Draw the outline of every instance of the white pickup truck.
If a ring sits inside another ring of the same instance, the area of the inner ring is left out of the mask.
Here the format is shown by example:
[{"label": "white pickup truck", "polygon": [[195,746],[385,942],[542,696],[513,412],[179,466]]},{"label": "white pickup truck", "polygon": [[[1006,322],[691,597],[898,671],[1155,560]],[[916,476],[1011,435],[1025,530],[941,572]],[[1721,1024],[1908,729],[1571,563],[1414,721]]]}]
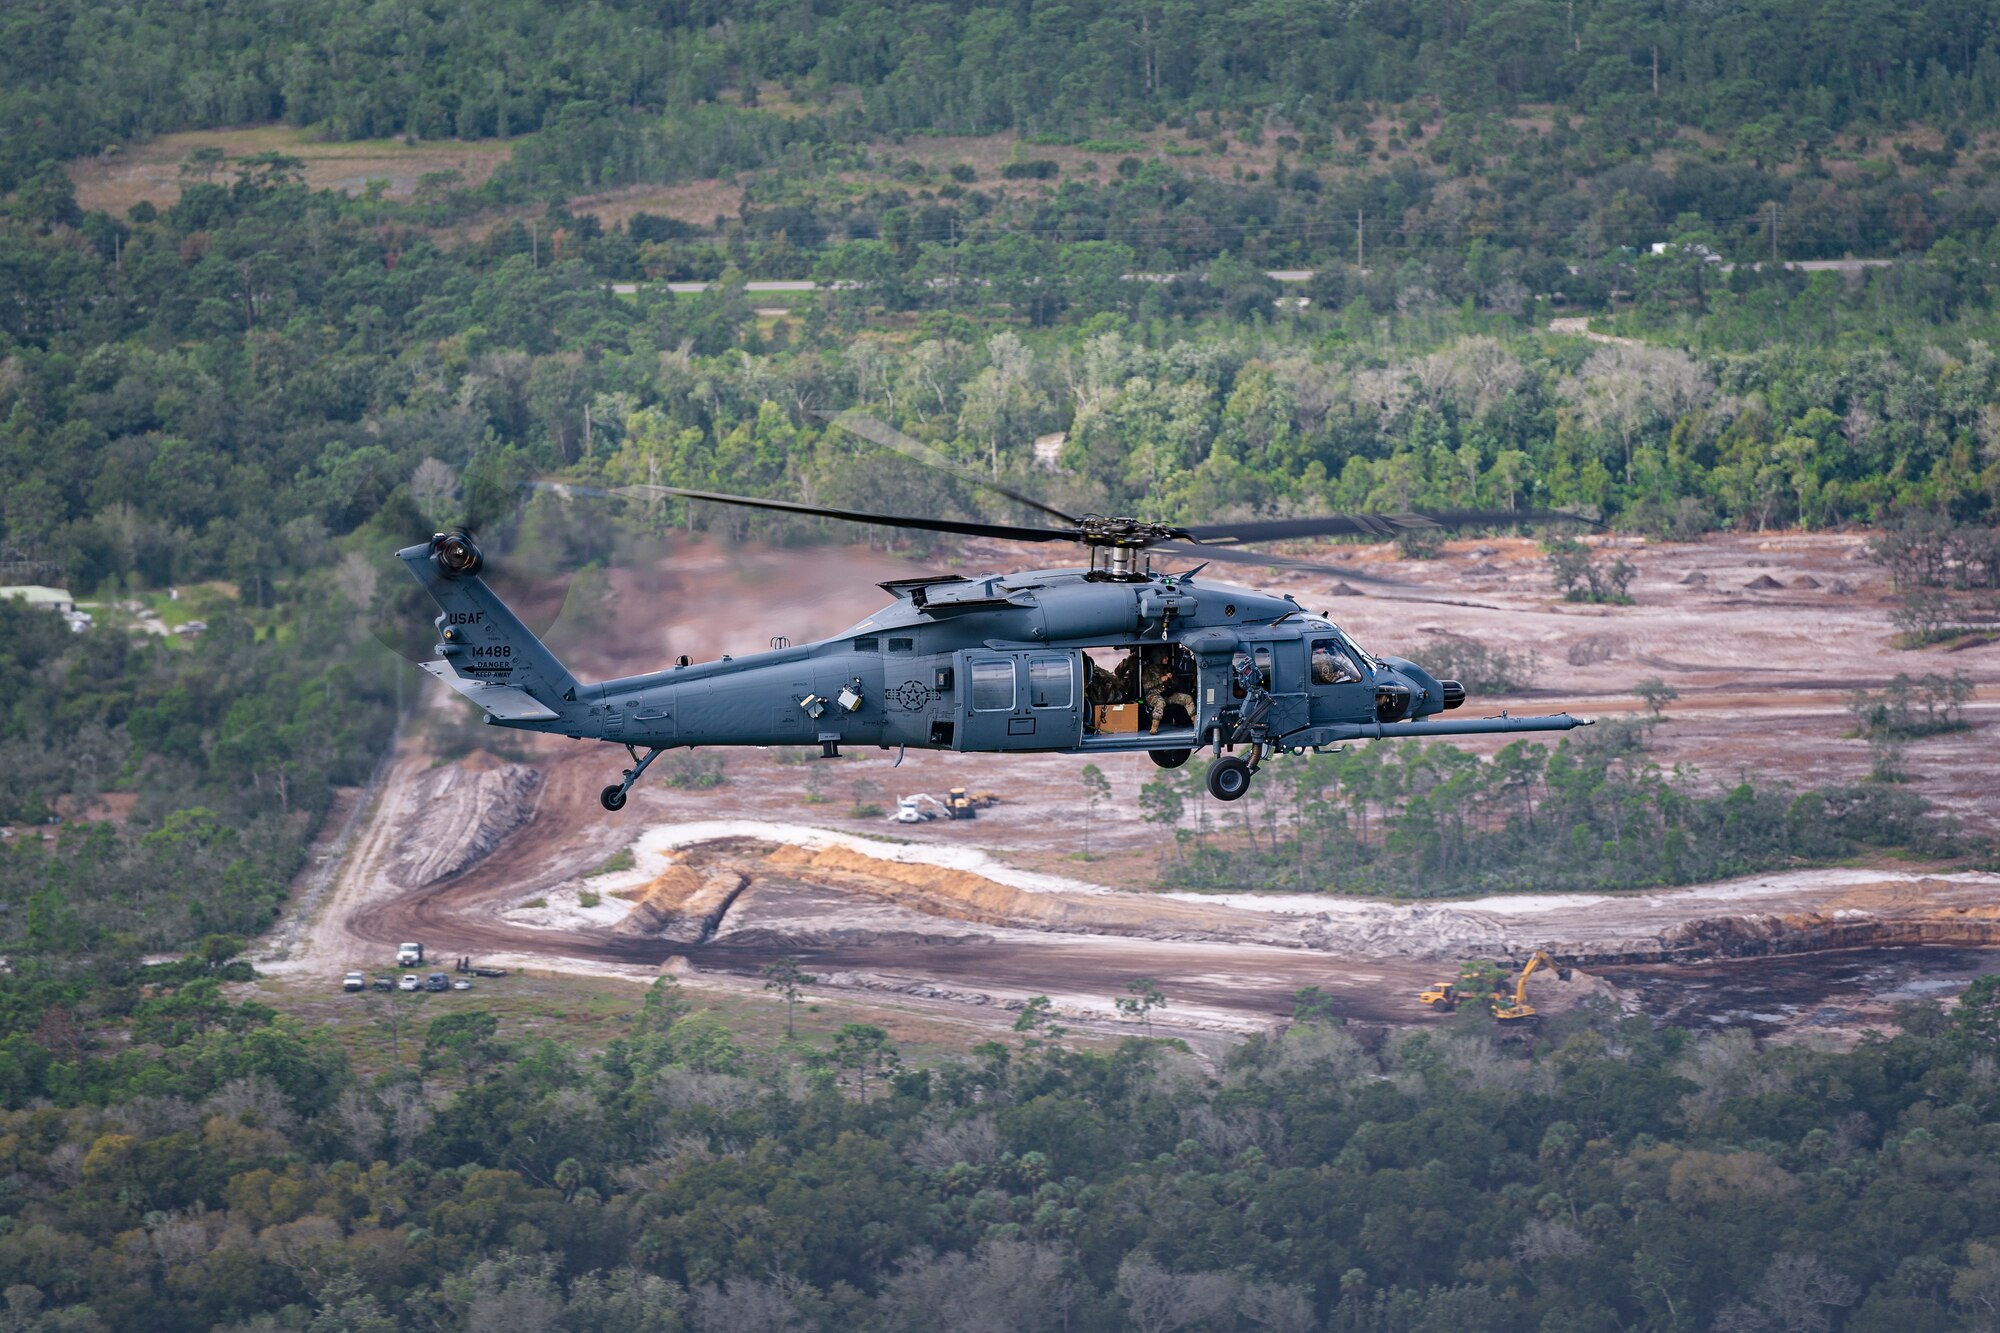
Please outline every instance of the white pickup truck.
[{"label": "white pickup truck", "polygon": [[351,971],[343,978],[343,989],[347,992],[359,992],[365,990],[368,983],[363,973],[356,971]]}]

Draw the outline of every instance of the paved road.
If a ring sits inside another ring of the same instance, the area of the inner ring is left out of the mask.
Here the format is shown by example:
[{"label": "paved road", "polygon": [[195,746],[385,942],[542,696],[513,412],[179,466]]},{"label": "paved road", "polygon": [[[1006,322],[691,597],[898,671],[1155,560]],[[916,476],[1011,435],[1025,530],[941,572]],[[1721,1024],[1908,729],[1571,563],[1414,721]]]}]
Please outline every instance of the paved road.
[{"label": "paved road", "polygon": [[[1813,272],[1826,271],[1848,273],[1891,266],[1897,261],[1890,259],[1844,259],[1789,261],[1783,265],[1790,270]],[[862,285],[848,280],[822,284],[807,280],[748,281],[744,286],[747,293],[800,293],[837,289],[851,289]],[[1314,270],[1265,270],[1265,276],[1277,282],[1297,284],[1311,281],[1316,274]],[[700,294],[714,284],[698,281],[666,282],[668,290],[678,295]],[[643,287],[657,285],[628,282],[612,283],[615,294],[634,295]],[[1176,275],[1139,273],[1126,275],[1127,280],[1165,282]],[[1717,266],[1720,272],[1732,272],[1735,265],[1725,263]],[[1759,263],[1750,266],[1755,272],[1764,266]]]}]

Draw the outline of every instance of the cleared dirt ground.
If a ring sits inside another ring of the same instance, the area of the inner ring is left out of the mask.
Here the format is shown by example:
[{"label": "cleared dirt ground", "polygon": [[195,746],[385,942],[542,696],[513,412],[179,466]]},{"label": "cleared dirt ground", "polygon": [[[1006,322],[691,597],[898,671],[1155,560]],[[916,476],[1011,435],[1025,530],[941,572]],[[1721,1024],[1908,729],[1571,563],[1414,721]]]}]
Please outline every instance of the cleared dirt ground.
[{"label": "cleared dirt ground", "polygon": [[[690,985],[753,992],[764,963],[796,953],[824,993],[888,999],[956,1021],[1006,1025],[1025,996],[1048,993],[1071,1018],[1109,1030],[1113,1000],[1134,977],[1158,978],[1171,1004],[1154,1022],[1195,1036],[1256,1029],[1289,1015],[1297,988],[1319,985],[1349,1017],[1382,1022],[1435,1022],[1413,995],[1467,957],[1517,956],[1545,944],[1585,963],[1571,983],[1536,980],[1535,1003],[1550,1012],[1596,995],[1660,1017],[1845,1036],[1884,1022],[1894,1001],[1962,984],[1988,956],[1967,946],[2000,931],[2000,876],[1891,865],[1790,872],[1747,881],[1633,895],[1522,895],[1457,903],[1391,904],[1335,896],[1157,895],[1160,830],[1140,820],[1135,795],[1155,770],[1143,756],[1105,761],[1114,797],[1085,830],[1077,756],[884,755],[797,764],[766,750],[728,752],[726,785],[698,791],[645,783],[619,816],[601,811],[595,793],[623,767],[623,752],[591,743],[532,739],[520,764],[481,755],[438,769],[414,727],[358,808],[351,841],[325,850],[339,870],[263,965],[298,985],[332,984],[346,967],[380,965],[399,939],[423,939],[435,955],[646,980],[668,966]],[[1543,660],[1533,696],[1468,701],[1468,712],[1566,710],[1599,718],[1637,710],[1633,684],[1658,675],[1682,692],[1653,738],[1660,762],[1697,766],[1705,783],[1855,781],[1868,770],[1867,746],[1847,737],[1846,694],[1907,672],[1966,670],[1978,684],[1968,730],[1909,747],[1913,788],[1986,833],[2000,828],[1992,784],[2000,647],[1906,653],[1891,648],[1883,580],[1854,536],[1780,534],[1620,549],[1638,568],[1634,607],[1583,607],[1553,599],[1540,553],[1525,540],[1454,543],[1438,561],[1400,562],[1391,548],[1342,548],[1320,557],[1409,585],[1335,597],[1325,577],[1243,578],[1329,612],[1372,649],[1424,658],[1423,645],[1462,635]],[[866,550],[746,551],[696,545],[646,569],[616,571],[609,629],[559,625],[550,642],[586,678],[645,669],[685,651],[698,660],[836,633],[882,603],[873,582],[936,568]],[[959,783],[1003,795],[974,822],[895,825],[852,809]],[[966,569],[1030,564],[1017,552],[981,547],[962,552]]]},{"label": "cleared dirt ground", "polygon": [[119,216],[142,199],[164,209],[178,200],[183,184],[183,167],[198,148],[220,150],[227,160],[214,173],[213,179],[226,183],[234,179],[234,160],[275,152],[304,161],[303,179],[311,187],[361,195],[372,181],[383,181],[389,197],[410,199],[425,174],[458,171],[457,188],[476,188],[512,156],[514,144],[500,140],[405,143],[399,140],[320,141],[305,131],[279,125],[258,126],[168,134],[68,163],[80,206],[86,210],[103,209]]}]

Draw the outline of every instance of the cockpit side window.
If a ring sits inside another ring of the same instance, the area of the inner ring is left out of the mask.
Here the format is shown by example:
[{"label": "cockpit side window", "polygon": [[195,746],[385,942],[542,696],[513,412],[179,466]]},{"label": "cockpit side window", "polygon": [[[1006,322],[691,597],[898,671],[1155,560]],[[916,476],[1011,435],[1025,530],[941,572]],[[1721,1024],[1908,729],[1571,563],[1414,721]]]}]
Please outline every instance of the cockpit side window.
[{"label": "cockpit side window", "polygon": [[1357,683],[1363,679],[1360,669],[1346,646],[1338,639],[1323,638],[1311,640],[1309,653],[1310,675],[1314,685],[1324,686]]}]

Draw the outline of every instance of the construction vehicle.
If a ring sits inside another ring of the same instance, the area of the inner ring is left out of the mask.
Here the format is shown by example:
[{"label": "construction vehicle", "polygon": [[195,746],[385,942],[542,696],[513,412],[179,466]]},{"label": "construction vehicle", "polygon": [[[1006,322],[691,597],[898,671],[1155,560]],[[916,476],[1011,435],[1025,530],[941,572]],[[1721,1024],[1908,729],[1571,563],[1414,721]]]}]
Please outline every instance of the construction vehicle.
[{"label": "construction vehicle", "polygon": [[1437,982],[1419,994],[1418,1000],[1440,1012],[1450,1013],[1455,1011],[1458,1001],[1458,994],[1456,984],[1448,982]]},{"label": "construction vehicle", "polygon": [[1517,979],[1511,1004],[1502,997],[1496,997],[1493,1006],[1493,1016],[1502,1025],[1519,1025],[1527,1023],[1536,1017],[1537,1011],[1527,1003],[1527,989],[1529,978],[1539,966],[1555,970],[1560,980],[1568,981],[1572,973],[1569,968],[1560,966],[1543,951],[1537,949],[1524,966]]},{"label": "construction vehicle", "polygon": [[1497,1003],[1504,993],[1505,974],[1500,968],[1484,960],[1469,960],[1462,964],[1457,980],[1436,982],[1418,995],[1419,1002],[1439,1012],[1453,1013],[1461,1003],[1483,999]]},{"label": "construction vehicle", "polygon": [[1418,995],[1419,1002],[1439,1012],[1452,1013],[1463,1002],[1485,1000],[1497,1022],[1510,1025],[1524,1024],[1535,1017],[1537,1012],[1526,1000],[1528,977],[1539,967],[1554,968],[1562,980],[1569,980],[1570,969],[1558,966],[1544,951],[1536,950],[1514,982],[1510,995],[1505,972],[1494,964],[1481,960],[1472,960],[1463,964],[1457,981],[1434,983]]},{"label": "construction vehicle", "polygon": [[956,786],[949,789],[943,804],[948,818],[962,820],[975,818],[978,809],[997,805],[1001,798],[997,793],[989,791],[970,793],[964,786]]},{"label": "construction vehicle", "polygon": [[941,813],[948,818],[954,818],[946,804],[925,793],[899,796],[896,808],[889,818],[894,822],[912,824],[935,819]]}]

